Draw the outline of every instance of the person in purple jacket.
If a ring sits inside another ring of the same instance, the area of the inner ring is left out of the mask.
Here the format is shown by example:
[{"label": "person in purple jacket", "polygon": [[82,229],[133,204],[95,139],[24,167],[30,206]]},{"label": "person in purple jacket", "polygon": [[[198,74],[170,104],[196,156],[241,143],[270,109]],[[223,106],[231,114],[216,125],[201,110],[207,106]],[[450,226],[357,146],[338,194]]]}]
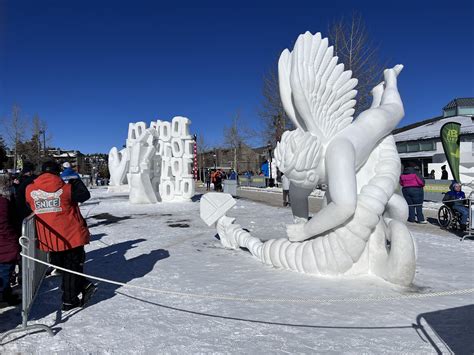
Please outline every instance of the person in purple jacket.
[{"label": "person in purple jacket", "polygon": [[10,279],[15,266],[19,259],[19,241],[20,233],[15,218],[16,211],[12,199],[11,183],[9,175],[3,174],[0,177],[0,303],[6,303],[10,305],[15,305],[19,301],[16,296],[12,294],[12,290],[10,286]]},{"label": "person in purple jacket", "polygon": [[402,191],[403,195],[407,202],[409,206],[409,213],[408,222],[416,223],[415,216],[419,224],[423,224],[427,223],[424,217],[422,208],[424,197],[424,193],[423,188],[425,184],[424,178],[421,176],[419,168],[414,163],[410,163],[404,170],[400,177],[400,184],[402,187]]}]

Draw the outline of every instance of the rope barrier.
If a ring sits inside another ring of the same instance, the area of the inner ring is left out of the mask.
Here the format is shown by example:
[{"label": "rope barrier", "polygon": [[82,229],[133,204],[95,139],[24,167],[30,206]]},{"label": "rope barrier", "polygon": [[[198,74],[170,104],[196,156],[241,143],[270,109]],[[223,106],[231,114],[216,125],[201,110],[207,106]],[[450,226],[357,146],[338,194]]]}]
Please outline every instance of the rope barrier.
[{"label": "rope barrier", "polygon": [[350,303],[374,301],[385,301],[409,299],[420,299],[434,297],[457,295],[462,295],[474,293],[474,288],[457,290],[434,292],[435,293],[413,294],[394,296],[360,297],[346,298],[284,298],[262,298],[240,297],[236,297],[225,295],[214,295],[189,293],[159,289],[133,285],[94,276],[78,272],[54,265],[21,253],[22,256],[33,261],[67,272],[95,280],[124,287],[148,291],[156,293],[183,297],[207,299],[228,301],[249,302],[257,303],[262,302],[287,303]]},{"label": "rope barrier", "polygon": [[[459,199],[445,200],[441,201],[443,204],[449,202],[463,201],[467,201],[471,199],[468,198],[463,198],[465,199]],[[423,206],[423,203],[419,204],[408,204],[408,207],[421,206]]]}]

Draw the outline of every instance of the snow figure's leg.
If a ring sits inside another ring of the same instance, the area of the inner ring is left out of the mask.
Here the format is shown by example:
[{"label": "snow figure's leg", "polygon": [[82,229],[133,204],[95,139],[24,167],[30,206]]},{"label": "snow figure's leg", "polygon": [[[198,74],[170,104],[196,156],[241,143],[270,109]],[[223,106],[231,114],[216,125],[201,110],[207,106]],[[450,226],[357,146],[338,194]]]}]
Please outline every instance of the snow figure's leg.
[{"label": "snow figure's leg", "polygon": [[290,197],[292,212],[295,219],[302,219],[307,221],[309,216],[309,205],[308,198],[311,193],[313,189],[302,187],[292,184],[290,184]]},{"label": "snow figure's leg", "polygon": [[[404,223],[394,220],[388,220],[388,225],[386,225],[384,220],[381,219],[370,239],[369,248],[369,257],[370,271],[376,275],[392,283],[406,286],[410,285],[414,278],[416,267],[416,260],[415,245],[412,236]],[[386,239],[390,240],[390,247],[387,246]]]},{"label": "snow figure's leg", "polygon": [[394,219],[401,222],[405,222],[408,218],[408,207],[405,199],[401,196],[396,193],[393,194],[388,202],[384,215],[385,218]]}]

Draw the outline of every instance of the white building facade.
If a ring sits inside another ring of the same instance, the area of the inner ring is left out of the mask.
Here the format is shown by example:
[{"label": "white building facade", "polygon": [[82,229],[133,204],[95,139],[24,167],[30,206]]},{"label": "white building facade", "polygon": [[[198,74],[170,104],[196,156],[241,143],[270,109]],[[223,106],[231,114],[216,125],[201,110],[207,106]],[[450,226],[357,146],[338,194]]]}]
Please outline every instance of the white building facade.
[{"label": "white building facade", "polygon": [[436,179],[441,179],[441,166],[445,165],[448,172],[448,178],[452,180],[452,175],[441,143],[440,132],[442,126],[449,122],[456,122],[461,124],[460,141],[460,168],[461,182],[468,183],[474,180],[474,98],[463,98],[461,99],[455,99],[443,108],[443,116],[437,117],[410,125],[397,129],[393,132],[399,154],[403,165],[412,162],[416,163],[420,168],[424,177],[429,177],[430,172],[434,170]]}]

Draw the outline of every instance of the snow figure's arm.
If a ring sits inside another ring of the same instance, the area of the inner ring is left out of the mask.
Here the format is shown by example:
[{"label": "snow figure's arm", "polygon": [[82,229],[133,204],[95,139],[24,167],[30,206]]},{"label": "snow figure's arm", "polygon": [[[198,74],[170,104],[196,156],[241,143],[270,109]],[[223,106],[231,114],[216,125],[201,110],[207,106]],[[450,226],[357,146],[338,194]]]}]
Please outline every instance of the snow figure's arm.
[{"label": "snow figure's arm", "polygon": [[294,242],[303,241],[311,237],[319,235],[329,230],[339,226],[349,219],[354,213],[356,207],[357,197],[357,191],[355,169],[355,151],[351,141],[344,139],[335,139],[328,147],[326,157],[326,169],[328,181],[328,190],[331,196],[331,202],[324,207],[309,221],[303,224],[288,225],[287,232],[290,241]]}]

